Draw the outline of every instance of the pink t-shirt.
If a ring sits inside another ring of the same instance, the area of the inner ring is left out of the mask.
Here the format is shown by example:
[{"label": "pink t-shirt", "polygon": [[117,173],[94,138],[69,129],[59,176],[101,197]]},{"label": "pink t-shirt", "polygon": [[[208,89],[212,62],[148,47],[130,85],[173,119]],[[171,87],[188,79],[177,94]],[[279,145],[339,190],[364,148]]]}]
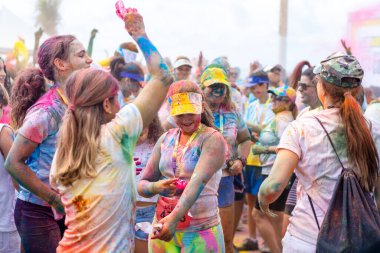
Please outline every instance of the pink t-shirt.
[{"label": "pink t-shirt", "polygon": [[[293,211],[287,231],[293,236],[315,245],[318,237],[318,230],[314,216],[308,199],[307,194],[311,197],[319,223],[321,225],[326,213],[338,178],[341,172],[341,167],[326,134],[315,118],[310,114],[306,114],[302,118],[292,122],[287,128],[282,136],[277,149],[286,149],[295,153],[299,158],[299,162],[295,172],[299,180],[297,190],[297,204]],[[343,165],[347,168],[353,167],[348,161],[346,150],[346,143],[343,130],[343,126],[339,114],[339,109],[334,108],[321,111],[313,115],[319,118],[328,132],[336,148]],[[380,125],[372,122],[372,135],[375,141],[378,151],[380,151]]]}]

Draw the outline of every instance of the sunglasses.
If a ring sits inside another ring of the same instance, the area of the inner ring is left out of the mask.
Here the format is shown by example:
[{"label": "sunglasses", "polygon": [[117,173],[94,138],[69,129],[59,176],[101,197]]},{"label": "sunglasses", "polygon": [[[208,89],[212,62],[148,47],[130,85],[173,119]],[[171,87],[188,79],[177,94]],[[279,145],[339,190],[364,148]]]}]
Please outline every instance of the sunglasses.
[{"label": "sunglasses", "polygon": [[310,87],[315,87],[315,85],[313,84],[308,84],[300,82],[298,82],[298,88],[301,88],[303,90],[307,90],[309,86]]},{"label": "sunglasses", "polygon": [[276,101],[279,101],[290,102],[290,99],[288,97],[278,96],[273,96],[272,99]]},{"label": "sunglasses", "polygon": [[213,90],[226,89],[226,85],[225,84],[217,83],[215,84],[213,84],[208,87]]}]

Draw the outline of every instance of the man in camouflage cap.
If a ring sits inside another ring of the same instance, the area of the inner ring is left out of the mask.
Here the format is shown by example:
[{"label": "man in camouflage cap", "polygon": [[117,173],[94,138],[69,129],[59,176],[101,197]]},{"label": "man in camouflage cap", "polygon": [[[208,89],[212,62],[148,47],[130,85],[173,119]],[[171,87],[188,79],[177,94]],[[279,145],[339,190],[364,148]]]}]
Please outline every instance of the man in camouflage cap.
[{"label": "man in camouflage cap", "polygon": [[352,88],[356,87],[360,85],[364,74],[364,72],[358,61],[354,56],[341,53],[338,52],[331,55],[321,62],[319,66],[314,69],[314,73],[319,75],[327,82],[334,85],[344,88]]}]

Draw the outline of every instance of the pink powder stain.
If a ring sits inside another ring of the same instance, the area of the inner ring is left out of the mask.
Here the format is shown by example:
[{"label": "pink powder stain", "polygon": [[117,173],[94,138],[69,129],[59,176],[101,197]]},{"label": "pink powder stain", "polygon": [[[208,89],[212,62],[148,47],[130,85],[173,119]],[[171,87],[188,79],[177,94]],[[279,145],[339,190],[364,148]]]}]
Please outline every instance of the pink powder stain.
[{"label": "pink powder stain", "polygon": [[205,241],[208,248],[208,250],[215,250],[217,253],[218,249],[218,243],[216,239],[217,237],[218,236],[214,234],[216,233],[210,229],[209,232],[205,233],[199,233],[200,237]]},{"label": "pink powder stain", "polygon": [[57,93],[56,88],[53,87],[38,100],[35,105],[37,105],[41,107],[48,107],[53,105],[54,98],[57,98]]}]

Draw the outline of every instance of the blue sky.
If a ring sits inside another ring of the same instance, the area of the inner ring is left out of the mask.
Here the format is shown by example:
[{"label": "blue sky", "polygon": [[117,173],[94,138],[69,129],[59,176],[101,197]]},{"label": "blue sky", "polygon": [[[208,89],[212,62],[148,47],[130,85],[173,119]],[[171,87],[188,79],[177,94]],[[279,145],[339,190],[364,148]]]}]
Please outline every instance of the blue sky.
[{"label": "blue sky", "polygon": [[[251,61],[258,59],[263,65],[278,63],[279,39],[278,35],[279,9],[279,0],[177,0],[131,0],[125,1],[125,5],[137,8],[144,17],[147,32],[162,54],[173,59],[179,55],[185,55],[195,59],[201,49],[207,59],[212,59],[221,55],[227,56],[233,66],[239,66],[245,74]],[[290,72],[298,61],[306,59],[315,64],[334,51],[341,49],[340,44],[340,39],[346,37],[348,16],[350,12],[373,5],[379,2],[374,0],[320,0],[316,1],[306,0],[289,0],[287,58],[286,67]],[[115,14],[114,5],[115,0],[63,0],[60,8],[62,20],[58,28],[60,34],[75,34],[83,44],[87,46],[90,30],[95,27],[99,30],[94,46],[94,60],[100,60],[113,53],[120,43],[132,40],[124,29],[123,24]],[[0,10],[4,7],[14,13],[27,24],[25,29],[12,30],[12,23],[6,25],[14,34],[0,34],[0,47],[11,47],[17,33],[27,39],[26,44],[32,49],[35,26],[35,0],[0,0]]]}]

